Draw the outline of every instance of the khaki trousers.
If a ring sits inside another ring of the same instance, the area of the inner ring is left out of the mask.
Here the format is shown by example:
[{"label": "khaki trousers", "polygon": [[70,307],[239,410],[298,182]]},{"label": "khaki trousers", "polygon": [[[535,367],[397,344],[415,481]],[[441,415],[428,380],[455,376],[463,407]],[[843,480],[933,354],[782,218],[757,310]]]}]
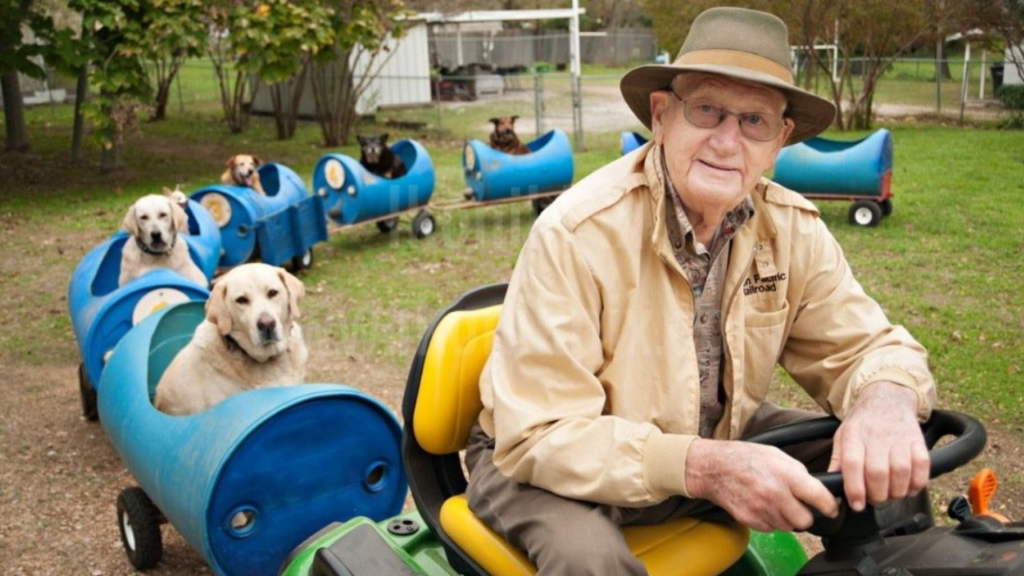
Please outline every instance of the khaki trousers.
[{"label": "khaki trousers", "polygon": [[[653,506],[641,508],[619,507],[569,499],[530,485],[518,483],[502,475],[493,464],[494,443],[477,424],[471,432],[466,454],[466,464],[470,472],[468,491],[469,505],[474,514],[513,545],[524,551],[538,569],[537,576],[647,576],[647,571],[628,549],[619,527],[631,525],[657,524],[685,516],[722,518],[725,513],[706,501],[675,497]],[[821,414],[800,410],[782,409],[772,404],[764,404],[748,423],[747,434],[752,434],[780,425],[817,417]],[[800,445],[786,451],[813,470],[825,470],[830,457],[830,440]]]}]

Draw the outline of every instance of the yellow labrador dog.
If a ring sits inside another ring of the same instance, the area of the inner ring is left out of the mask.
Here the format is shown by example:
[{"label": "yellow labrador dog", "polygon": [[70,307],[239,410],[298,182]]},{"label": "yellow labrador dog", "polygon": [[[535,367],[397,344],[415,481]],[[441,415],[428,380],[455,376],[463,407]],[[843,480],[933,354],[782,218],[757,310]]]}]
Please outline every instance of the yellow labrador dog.
[{"label": "yellow labrador dog", "polygon": [[171,198],[172,192],[165,188],[165,195],[151,194],[138,199],[125,214],[123,225],[130,235],[123,248],[119,280],[121,286],[138,277],[157,268],[170,269],[205,287],[208,283],[205,275],[191,259],[186,241],[179,241],[179,234],[188,232],[188,218],[180,203]]},{"label": "yellow labrador dog", "polygon": [[260,263],[253,263],[236,267],[217,280],[206,306],[206,319],[198,326],[191,342],[181,350],[164,373],[156,388],[155,407],[168,414],[182,415],[200,412],[236,393],[262,387],[302,384],[304,380],[308,353],[297,318],[300,314],[298,303],[305,293],[302,282],[283,269]]},{"label": "yellow labrador dog", "polygon": [[221,177],[222,184],[248,187],[253,189],[261,195],[266,195],[259,178],[259,174],[257,168],[262,164],[262,160],[257,156],[246,154],[240,154],[230,157],[226,163],[226,169]]}]

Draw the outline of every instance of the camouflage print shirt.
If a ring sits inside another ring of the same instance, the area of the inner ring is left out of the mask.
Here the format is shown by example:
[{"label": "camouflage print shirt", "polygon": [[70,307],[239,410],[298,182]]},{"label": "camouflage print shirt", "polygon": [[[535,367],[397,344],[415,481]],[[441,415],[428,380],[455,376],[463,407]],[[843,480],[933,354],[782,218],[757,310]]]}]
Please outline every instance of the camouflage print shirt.
[{"label": "camouflage print shirt", "polygon": [[[686,275],[692,289],[695,303],[693,337],[700,376],[701,398],[699,436],[706,438],[712,437],[715,427],[722,416],[724,407],[724,391],[722,387],[722,363],[723,355],[721,309],[721,288],[728,265],[731,240],[738,230],[754,215],[753,203],[748,197],[734,209],[726,214],[708,247],[696,240],[693,229],[685,213],[682,202],[670,178],[666,178],[667,195],[672,199],[666,203],[666,226],[675,258]],[[668,173],[663,163],[663,173]]]}]

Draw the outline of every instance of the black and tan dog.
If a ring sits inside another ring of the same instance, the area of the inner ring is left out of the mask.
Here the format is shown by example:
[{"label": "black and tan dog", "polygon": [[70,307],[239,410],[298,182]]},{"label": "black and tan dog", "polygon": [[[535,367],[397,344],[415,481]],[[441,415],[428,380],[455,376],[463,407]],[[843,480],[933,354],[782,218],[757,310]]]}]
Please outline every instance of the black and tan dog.
[{"label": "black and tan dog", "polygon": [[488,120],[494,124],[494,130],[490,136],[490,146],[495,149],[509,154],[518,155],[530,154],[529,148],[521,143],[514,130],[514,124],[518,116],[507,116],[503,117],[492,118]]},{"label": "black and tan dog", "polygon": [[391,179],[397,178],[406,174],[407,170],[403,160],[393,152],[387,144],[388,133],[377,136],[356,136],[361,148],[360,163],[369,171],[374,174]]}]

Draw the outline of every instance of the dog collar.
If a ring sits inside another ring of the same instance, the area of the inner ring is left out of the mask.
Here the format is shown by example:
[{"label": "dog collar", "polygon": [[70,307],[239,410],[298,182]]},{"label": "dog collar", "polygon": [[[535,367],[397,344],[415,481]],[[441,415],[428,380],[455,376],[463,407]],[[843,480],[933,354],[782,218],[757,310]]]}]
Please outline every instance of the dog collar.
[{"label": "dog collar", "polygon": [[135,242],[138,248],[144,253],[155,256],[169,256],[172,252],[176,244],[177,234],[172,237],[168,250],[161,252],[156,252],[151,249],[137,237],[135,237]]},{"label": "dog collar", "polygon": [[239,344],[233,337],[229,335],[223,336],[225,346],[230,353],[239,353],[255,363],[260,363],[257,359],[253,357],[243,348]]}]

